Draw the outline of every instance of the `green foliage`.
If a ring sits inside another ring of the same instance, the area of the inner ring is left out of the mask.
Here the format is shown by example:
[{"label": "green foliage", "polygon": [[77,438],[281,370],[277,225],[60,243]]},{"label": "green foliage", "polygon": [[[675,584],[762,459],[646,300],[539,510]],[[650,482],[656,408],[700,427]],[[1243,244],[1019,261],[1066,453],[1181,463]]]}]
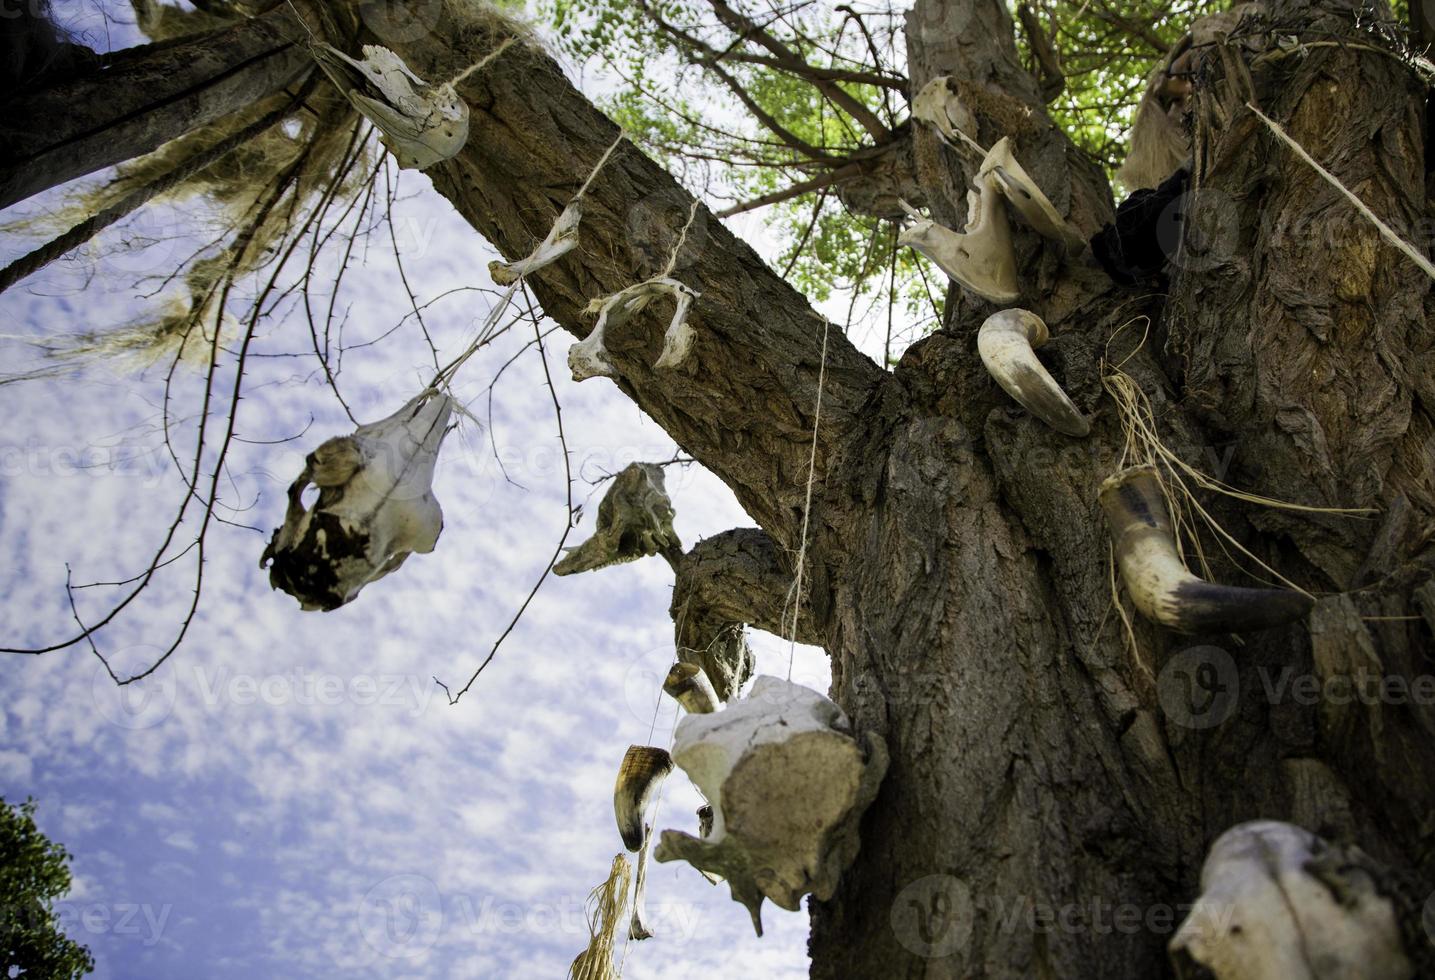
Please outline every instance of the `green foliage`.
[{"label": "green foliage", "polygon": [[[1033,6],[1043,27],[1061,56],[1067,89],[1048,107],[1055,122],[1064,128],[1073,141],[1112,174],[1121,163],[1127,135],[1149,71],[1180,38],[1194,18],[1230,8],[1229,0],[1093,0],[1080,5],[1047,2]],[[1029,40],[1018,26],[1018,45],[1027,68],[1036,70]]]},{"label": "green foliage", "polygon": [[69,891],[71,881],[68,865],[70,855],[63,847],[50,841],[39,831],[33,819],[34,801],[16,805],[0,799],[0,977],[32,978],[36,980],[66,980],[81,977],[94,970],[94,962],[87,949],[64,936],[55,923],[52,903]]}]

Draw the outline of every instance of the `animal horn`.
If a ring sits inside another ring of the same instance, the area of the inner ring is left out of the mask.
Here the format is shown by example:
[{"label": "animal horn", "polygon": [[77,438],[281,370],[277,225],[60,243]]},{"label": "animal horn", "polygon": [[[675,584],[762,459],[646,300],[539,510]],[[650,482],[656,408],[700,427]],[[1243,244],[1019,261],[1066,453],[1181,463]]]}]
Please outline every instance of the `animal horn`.
[{"label": "animal horn", "polygon": [[714,687],[701,667],[695,664],[679,662],[670,669],[663,684],[663,691],[678,701],[686,711],[692,714],[701,714],[712,713],[718,709],[719,703]]},{"label": "animal horn", "polygon": [[628,749],[621,763],[614,793],[614,809],[616,821],[626,849],[631,852],[642,851],[646,843],[647,831],[643,818],[651,794],[673,768],[673,760],[667,750],[651,746],[632,745]]},{"label": "animal horn", "polygon": [[1314,603],[1310,597],[1292,590],[1232,587],[1207,582],[1190,573],[1176,551],[1173,529],[1156,468],[1150,464],[1128,468],[1103,481],[1098,498],[1108,518],[1118,564],[1125,584],[1139,610],[1149,619],[1182,633],[1240,632],[1258,630],[1285,624],[1306,614]]},{"label": "animal horn", "polygon": [[978,351],[987,370],[1003,389],[1022,406],[1057,431],[1070,436],[1087,436],[1090,431],[1089,423],[1036,357],[1033,349],[1047,342],[1049,335],[1045,322],[1032,312],[1017,308],[999,312],[987,318],[978,332]]}]

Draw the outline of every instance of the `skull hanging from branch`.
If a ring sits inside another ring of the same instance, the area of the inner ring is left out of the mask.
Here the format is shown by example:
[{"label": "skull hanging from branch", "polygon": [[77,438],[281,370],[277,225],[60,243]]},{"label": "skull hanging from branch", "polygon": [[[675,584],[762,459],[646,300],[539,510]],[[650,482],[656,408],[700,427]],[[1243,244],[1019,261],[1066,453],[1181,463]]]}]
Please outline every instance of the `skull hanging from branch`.
[{"label": "skull hanging from branch", "polygon": [[321,43],[311,49],[318,64],[355,108],[379,129],[385,146],[394,154],[402,168],[422,170],[457,155],[468,142],[470,110],[451,83],[430,85],[411,71],[399,56],[383,46],[367,45],[363,47],[364,60],[357,60],[329,45]]},{"label": "skull hanging from branch", "polygon": [[568,357],[573,379],[579,381],[596,376],[617,377],[604,343],[605,331],[610,327],[619,326],[643,310],[654,299],[665,296],[672,297],[675,305],[673,316],[665,333],[662,351],[654,366],[658,368],[676,367],[689,355],[694,338],[694,331],[687,321],[689,306],[700,295],[682,282],[662,275],[628,287],[607,297],[593,300],[585,312],[598,314],[598,321],[588,337],[570,348]]},{"label": "skull hanging from branch", "polygon": [[1170,943],[1169,950],[1179,977],[1221,980],[1408,980],[1415,972],[1402,943],[1402,920],[1417,920],[1407,932],[1418,936],[1419,903],[1397,900],[1400,890],[1391,886],[1390,873],[1356,848],[1336,846],[1294,825],[1272,821],[1255,821],[1234,826],[1213,843],[1202,869],[1200,897]]},{"label": "skull hanging from branch", "polygon": [[[454,402],[447,396],[427,393],[410,401],[399,412],[345,436],[329,439],[307,457],[305,468],[289,488],[285,524],[276,530],[260,561],[261,568],[269,566],[271,585],[297,598],[304,610],[332,610],[354,599],[364,586],[397,569],[411,553],[431,553],[442,530],[442,511],[431,490],[439,447],[448,430]],[[310,508],[302,498],[310,484],[318,488],[318,498]]]},{"label": "skull hanging from branch", "polygon": [[662,467],[649,463],[632,463],[620,473],[600,504],[594,535],[567,555],[553,567],[556,575],[567,575],[594,570],[658,554],[664,554],[674,558],[681,553],[681,543],[673,528],[674,509],[666,490]]},{"label": "skull hanging from branch", "polygon": [[664,831],[654,854],[658,862],[685,860],[699,870],[717,874],[728,880],[733,899],[747,907],[758,935],[762,933],[760,910],[764,897],[787,910],[797,910],[804,893],[828,900],[859,850],[859,822],[886,772],[888,758],[884,740],[869,732],[860,744],[838,705],[813,690],[770,676],[758,676],[749,695],[712,714],[687,714],[677,727],[673,758],[708,799],[713,811],[712,829],[700,839],[677,831]]}]

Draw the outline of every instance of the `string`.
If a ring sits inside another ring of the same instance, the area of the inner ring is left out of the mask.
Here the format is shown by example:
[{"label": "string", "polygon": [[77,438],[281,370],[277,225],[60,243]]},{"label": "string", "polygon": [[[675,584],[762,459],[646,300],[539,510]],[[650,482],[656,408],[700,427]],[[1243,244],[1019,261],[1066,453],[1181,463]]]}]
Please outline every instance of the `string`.
[{"label": "string", "polygon": [[795,653],[796,635],[802,599],[802,587],[806,557],[813,491],[815,482],[815,469],[827,356],[830,322],[824,316],[820,364],[813,429],[800,540],[794,582],[788,595],[787,604],[791,610],[791,622],[789,630],[789,657],[787,680],[791,682]]},{"label": "string", "polygon": [[456,87],[466,80],[474,73],[484,68],[502,54],[516,39],[511,36],[506,38],[493,50],[487,54],[477,62],[462,71],[447,84]]},{"label": "string", "polygon": [[[521,273],[508,287],[488,315],[473,342],[453,361],[438,371],[427,390],[433,393],[450,387],[459,370],[478,350],[494,338],[498,320],[509,307],[516,292],[522,286],[525,277]],[[587,193],[595,179],[624,138],[621,130],[618,136],[599,159],[569,204],[579,201]],[[489,57],[496,56],[499,51],[495,51]]]},{"label": "string", "polygon": [[1435,267],[1374,213],[1362,200],[1349,190],[1332,174],[1308,154],[1302,146],[1285,132],[1282,128],[1248,101],[1245,105],[1283,142],[1327,182],[1338,191],[1365,217],[1375,225],[1385,240],[1408,257],[1431,278],[1435,280]]}]

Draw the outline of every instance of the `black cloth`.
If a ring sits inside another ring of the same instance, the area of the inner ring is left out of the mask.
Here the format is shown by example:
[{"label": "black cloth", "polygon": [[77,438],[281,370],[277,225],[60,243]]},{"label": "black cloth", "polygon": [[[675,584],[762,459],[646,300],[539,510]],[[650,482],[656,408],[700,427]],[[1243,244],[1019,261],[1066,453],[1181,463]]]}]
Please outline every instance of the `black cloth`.
[{"label": "black cloth", "polygon": [[1190,171],[1183,167],[1154,189],[1137,189],[1117,209],[1115,223],[1105,226],[1089,241],[1096,259],[1111,278],[1122,285],[1139,286],[1158,284],[1164,287],[1166,283],[1165,268],[1179,241],[1179,235],[1184,216],[1180,211],[1189,186]]}]

